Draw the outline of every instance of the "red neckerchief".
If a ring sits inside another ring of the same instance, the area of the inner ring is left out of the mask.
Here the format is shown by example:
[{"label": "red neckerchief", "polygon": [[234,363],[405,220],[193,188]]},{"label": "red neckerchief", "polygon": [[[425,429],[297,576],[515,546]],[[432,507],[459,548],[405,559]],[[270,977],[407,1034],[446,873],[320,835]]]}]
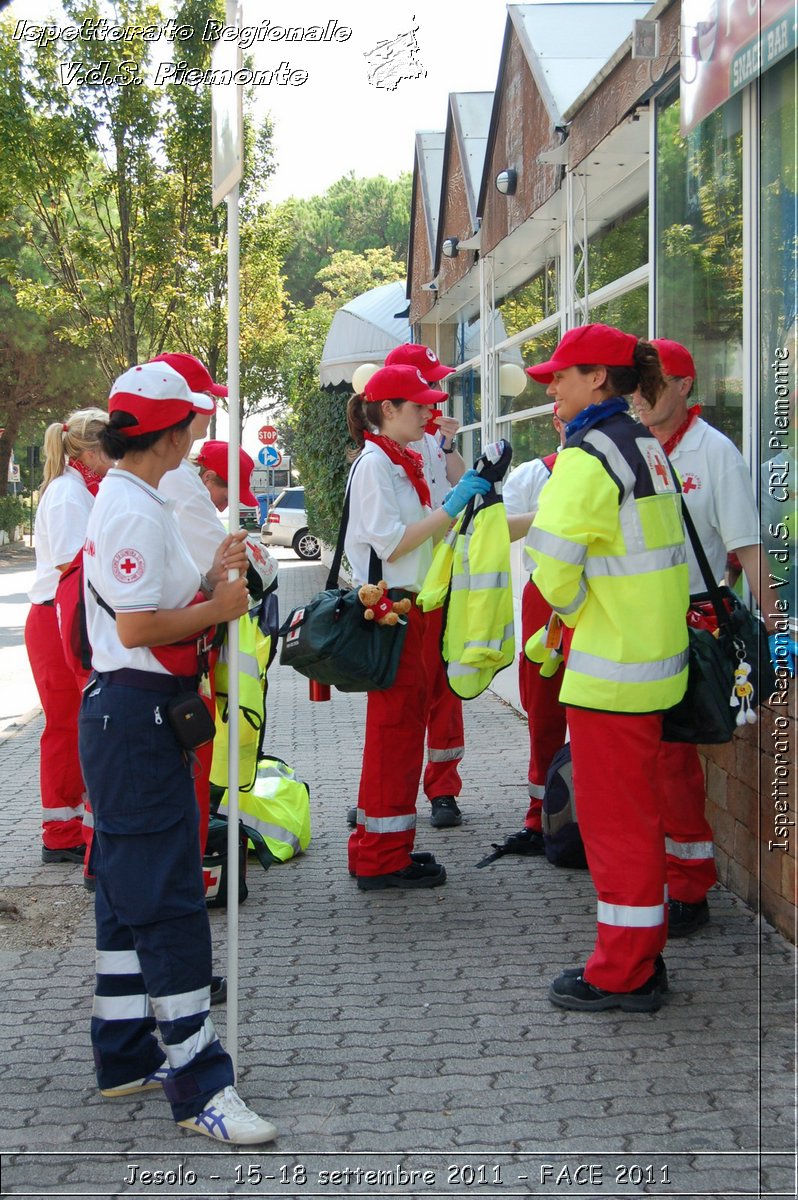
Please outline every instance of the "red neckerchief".
[{"label": "red neckerchief", "polygon": [[700,414],[702,410],[700,404],[696,404],[687,409],[687,415],[684,421],[680,426],[663,444],[663,449],[668,457],[678,445],[694,421]]},{"label": "red neckerchief", "polygon": [[401,446],[392,439],[384,435],[374,435],[369,432],[364,432],[364,439],[379,446],[393,463],[402,467],[418,495],[421,504],[426,507],[431,507],[431,499],[430,490],[424,474],[423,459],[421,454]]},{"label": "red neckerchief", "polygon": [[92,495],[96,496],[102,477],[78,460],[69,458],[68,465],[75,469],[81,476],[87,488]]}]

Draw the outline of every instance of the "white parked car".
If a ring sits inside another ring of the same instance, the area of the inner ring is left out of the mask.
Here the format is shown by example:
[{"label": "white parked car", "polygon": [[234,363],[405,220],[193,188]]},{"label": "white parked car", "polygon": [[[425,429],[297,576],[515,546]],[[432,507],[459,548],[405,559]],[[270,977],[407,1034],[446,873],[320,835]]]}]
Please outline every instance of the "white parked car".
[{"label": "white parked car", "polygon": [[320,558],[320,541],[308,529],[305,508],[304,487],[292,487],[284,490],[275,500],[269,509],[267,518],[261,528],[261,539],[264,544],[291,547],[301,559],[310,560]]}]

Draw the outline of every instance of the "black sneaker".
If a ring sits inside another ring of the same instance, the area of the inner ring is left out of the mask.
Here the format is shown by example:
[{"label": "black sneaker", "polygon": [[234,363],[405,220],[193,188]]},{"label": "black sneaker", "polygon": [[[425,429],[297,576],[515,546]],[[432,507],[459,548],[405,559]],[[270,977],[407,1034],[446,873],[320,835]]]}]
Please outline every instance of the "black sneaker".
[{"label": "black sneaker", "polygon": [[[429,852],[412,851],[410,854],[411,861],[418,864],[425,864],[436,863],[436,859],[434,854]],[[351,877],[356,877],[356,872],[350,868],[349,873]]]},{"label": "black sneaker", "polygon": [[213,1006],[223,1003],[227,998],[227,980],[225,976],[216,975],[212,975],[210,995],[210,1005]]},{"label": "black sneaker", "polygon": [[83,843],[72,847],[57,849],[49,849],[43,845],[41,853],[42,863],[72,862],[83,864],[85,856],[86,847]]},{"label": "black sneaker", "polygon": [[413,862],[399,872],[373,876],[357,876],[357,885],[360,890],[380,890],[390,888],[409,889],[430,888],[442,885],[446,880],[446,872],[444,867],[436,862]]},{"label": "black sneaker", "polygon": [[507,836],[501,847],[504,854],[516,854],[528,856],[539,856],[545,854],[545,846],[542,832],[525,828],[515,833]]},{"label": "black sneaker", "polygon": [[347,811],[347,825],[351,828],[355,828],[357,824],[357,806],[352,806]]},{"label": "black sneaker", "polygon": [[462,815],[454,796],[443,796],[431,799],[431,810],[430,823],[435,828],[448,828],[458,826],[462,823]]},{"label": "black sneaker", "polygon": [[669,900],[668,931],[668,938],[672,939],[689,936],[702,926],[709,922],[710,916],[707,899],[697,903],[690,903],[673,900]]},{"label": "black sneaker", "polygon": [[631,992],[611,993],[588,983],[583,976],[581,967],[577,973],[565,971],[550,985],[548,996],[552,1003],[563,1008],[580,1011],[591,1012],[617,1008],[629,1012],[655,1012],[662,1006],[662,995],[655,972],[645,984]]},{"label": "black sneaker", "polygon": [[83,880],[83,885],[86,890],[91,893],[96,893],[96,877],[93,875],[84,875]]},{"label": "black sneaker", "polygon": [[[662,994],[669,992],[669,985],[666,965],[664,961],[663,957],[660,953],[655,960],[653,977]],[[576,977],[583,974],[585,967],[577,967],[564,970],[561,976],[572,977]]]}]

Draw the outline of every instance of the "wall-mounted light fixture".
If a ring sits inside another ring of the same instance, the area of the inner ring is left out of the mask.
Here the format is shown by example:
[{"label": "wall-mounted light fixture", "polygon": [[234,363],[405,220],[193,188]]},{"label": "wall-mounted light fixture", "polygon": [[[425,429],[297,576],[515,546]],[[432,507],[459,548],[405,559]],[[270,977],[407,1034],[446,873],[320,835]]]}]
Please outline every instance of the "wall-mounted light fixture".
[{"label": "wall-mounted light fixture", "polygon": [[513,168],[508,168],[497,175],[495,181],[496,188],[499,193],[505,195],[511,195],[515,194],[517,185],[517,171]]},{"label": "wall-mounted light fixture", "polygon": [[529,379],[521,367],[513,363],[503,363],[499,369],[499,391],[501,396],[516,398],[525,390]]},{"label": "wall-mounted light fixture", "polygon": [[457,257],[459,250],[459,239],[456,237],[449,237],[444,240],[441,247],[443,255],[449,258]]}]

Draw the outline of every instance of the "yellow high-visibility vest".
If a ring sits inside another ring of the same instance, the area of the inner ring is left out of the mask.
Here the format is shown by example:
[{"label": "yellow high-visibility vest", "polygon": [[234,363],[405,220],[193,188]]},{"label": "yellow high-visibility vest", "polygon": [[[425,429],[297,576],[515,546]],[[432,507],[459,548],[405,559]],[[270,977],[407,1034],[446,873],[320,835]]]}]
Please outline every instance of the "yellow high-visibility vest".
[{"label": "yellow high-visibility vest", "polygon": [[625,412],[616,412],[599,423],[576,432],[558,456],[557,467],[540,496],[539,508],[526,542],[536,565],[532,578],[557,615],[574,630],[560,694],[561,703],[610,712],[645,713],[668,709],[680,700],[686,688],[688,581],[679,493],[670,465],[659,443]]},{"label": "yellow high-visibility vest", "polygon": [[[262,747],[265,723],[265,688],[271,638],[262,631],[256,619],[246,613],[238,622],[239,645],[239,786],[241,791],[248,791],[254,786],[259,755]],[[215,668],[216,705],[217,709],[216,724],[217,729],[210,778],[212,785],[226,789],[228,781],[228,738],[227,734],[229,686],[229,668],[225,641]]]}]

